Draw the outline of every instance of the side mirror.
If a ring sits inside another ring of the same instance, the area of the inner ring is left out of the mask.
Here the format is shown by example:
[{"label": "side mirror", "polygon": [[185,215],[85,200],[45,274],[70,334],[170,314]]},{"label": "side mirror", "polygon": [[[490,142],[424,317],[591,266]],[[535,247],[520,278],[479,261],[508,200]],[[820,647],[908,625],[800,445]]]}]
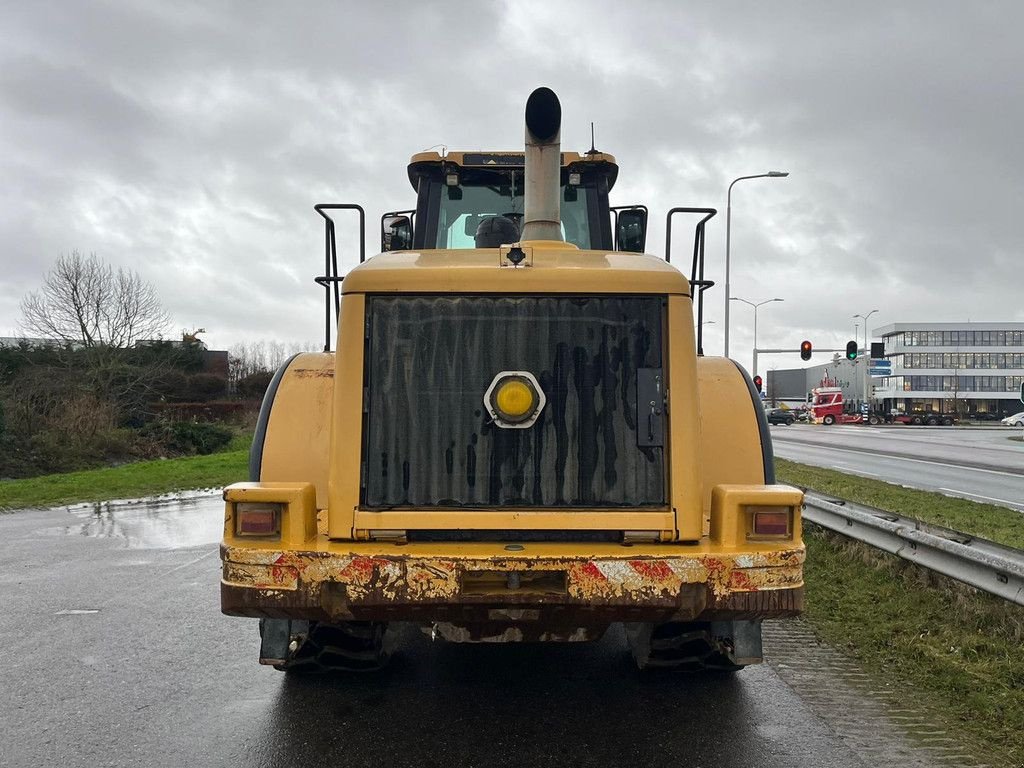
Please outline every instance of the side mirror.
[{"label": "side mirror", "polygon": [[382,242],[381,246],[382,252],[408,250],[412,248],[413,242],[413,230],[411,218],[406,215],[389,215],[382,218]]},{"label": "side mirror", "polygon": [[629,252],[641,253],[645,252],[647,220],[647,209],[643,207],[636,207],[619,210],[616,219],[615,250]]}]

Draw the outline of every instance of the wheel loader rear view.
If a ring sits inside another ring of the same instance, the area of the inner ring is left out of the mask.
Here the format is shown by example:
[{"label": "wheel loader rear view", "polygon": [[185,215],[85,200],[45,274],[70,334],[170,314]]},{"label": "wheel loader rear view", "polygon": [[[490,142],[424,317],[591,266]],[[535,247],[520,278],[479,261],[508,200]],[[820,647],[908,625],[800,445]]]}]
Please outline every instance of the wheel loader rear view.
[{"label": "wheel loader rear view", "polygon": [[[260,620],[260,661],[287,670],[374,669],[386,661],[388,622],[413,622],[443,641],[581,641],[598,639],[612,623],[622,622],[638,665],[732,670],[761,660],[761,620],[798,615],[802,607],[801,492],[775,483],[768,425],[749,376],[730,360],[702,355],[699,333],[704,281],[704,226],[714,210],[679,208],[669,212],[665,258],[644,254],[647,212],[643,206],[611,207],[608,199],[619,169],[610,154],[560,152],[561,107],[554,93],[541,87],[526,102],[526,152],[420,153],[407,168],[416,196],[415,209],[384,214],[381,253],[338,275],[335,216],[359,206],[318,205],[325,229],[326,351],[337,322],[337,351],[296,355],[274,376],[261,410],[250,461],[250,481],[226,488],[221,610]],[[669,262],[673,214],[698,217],[687,277]]]}]

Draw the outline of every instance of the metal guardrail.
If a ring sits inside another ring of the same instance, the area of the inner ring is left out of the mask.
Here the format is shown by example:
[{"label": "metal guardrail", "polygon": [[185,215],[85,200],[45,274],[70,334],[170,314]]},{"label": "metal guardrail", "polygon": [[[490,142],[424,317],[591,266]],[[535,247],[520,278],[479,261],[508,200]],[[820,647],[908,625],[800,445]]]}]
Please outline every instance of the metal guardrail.
[{"label": "metal guardrail", "polygon": [[925,523],[916,519],[843,501],[832,500],[807,490],[805,497],[804,519],[830,530],[877,548],[919,565],[1020,605],[1024,605],[1024,552],[966,534]]}]

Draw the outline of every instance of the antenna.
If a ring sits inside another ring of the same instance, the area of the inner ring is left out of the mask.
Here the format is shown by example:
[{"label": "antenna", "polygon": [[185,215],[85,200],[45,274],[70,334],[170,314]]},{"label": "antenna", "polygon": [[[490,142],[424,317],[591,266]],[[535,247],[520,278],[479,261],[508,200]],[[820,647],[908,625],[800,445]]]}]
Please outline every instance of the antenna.
[{"label": "antenna", "polygon": [[592,145],[590,149],[584,154],[589,156],[592,155],[600,154],[598,150],[596,150],[595,145],[594,123],[592,120],[591,125],[592,141]]}]

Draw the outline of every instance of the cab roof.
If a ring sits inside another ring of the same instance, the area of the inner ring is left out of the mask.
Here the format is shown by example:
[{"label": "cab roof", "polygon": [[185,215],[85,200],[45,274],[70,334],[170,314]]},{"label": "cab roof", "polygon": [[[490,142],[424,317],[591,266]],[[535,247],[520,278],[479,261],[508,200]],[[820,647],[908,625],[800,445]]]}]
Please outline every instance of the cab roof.
[{"label": "cab roof", "polygon": [[[412,156],[408,168],[409,179],[414,189],[418,189],[418,181],[421,176],[432,171],[440,171],[447,167],[494,169],[504,168],[516,170],[525,168],[525,152],[497,151],[481,151],[450,151],[444,154],[433,151],[421,152]],[[614,156],[601,152],[592,151],[587,153],[561,152],[561,167],[571,172],[589,173],[598,172],[602,173],[607,177],[609,190],[613,187],[619,170]]]}]

